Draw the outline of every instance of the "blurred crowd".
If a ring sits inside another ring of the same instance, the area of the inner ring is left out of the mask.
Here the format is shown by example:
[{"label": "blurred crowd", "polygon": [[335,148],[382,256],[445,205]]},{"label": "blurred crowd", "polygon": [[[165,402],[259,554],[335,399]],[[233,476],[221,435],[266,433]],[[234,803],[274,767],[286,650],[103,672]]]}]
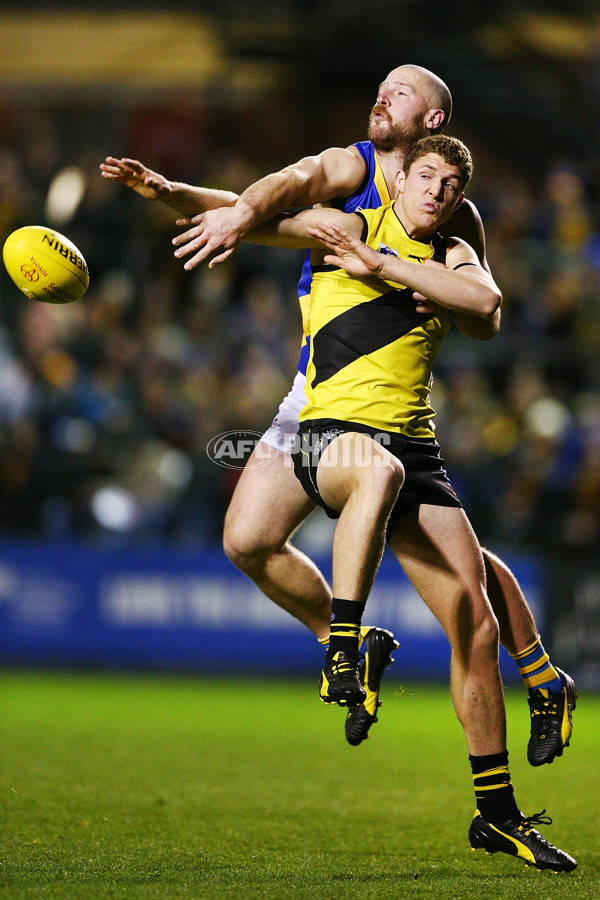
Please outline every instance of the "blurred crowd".
[{"label": "blurred crowd", "polygon": [[[107,153],[128,152],[95,140],[74,158],[60,115],[35,118],[12,116],[0,139],[0,237],[25,224],[51,224],[78,244],[88,262],[92,284],[83,300],[61,308],[23,298],[3,270],[0,283],[0,534],[205,544],[219,541],[224,515],[238,472],[216,466],[205,453],[210,438],[229,429],[265,430],[293,379],[302,330],[295,289],[302,253],[245,245],[227,264],[186,274],[172,252],[176,213],[101,178],[97,167]],[[482,540],[531,548],[600,548],[600,203],[591,174],[568,160],[550,164],[534,183],[520,172],[477,163],[476,174],[468,195],[478,206],[485,222],[489,263],[504,295],[502,331],[492,342],[480,343],[451,332],[437,362],[433,397],[439,438],[450,475]],[[194,155],[184,128],[157,147],[156,134],[141,159],[171,177],[239,191],[268,170],[246,160],[242,148],[233,146]],[[66,216],[48,206],[48,191],[57,174],[74,165],[84,181],[82,196]]]}]

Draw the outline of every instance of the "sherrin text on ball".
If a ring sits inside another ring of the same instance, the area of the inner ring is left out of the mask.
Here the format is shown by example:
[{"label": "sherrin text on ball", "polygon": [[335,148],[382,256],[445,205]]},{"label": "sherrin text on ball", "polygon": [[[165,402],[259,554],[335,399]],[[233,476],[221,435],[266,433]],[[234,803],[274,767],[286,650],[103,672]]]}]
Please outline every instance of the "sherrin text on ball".
[{"label": "sherrin text on ball", "polygon": [[89,272],[86,261],[77,247],[67,238],[53,229],[37,225],[21,227],[10,234],[3,247],[3,260],[9,275],[20,290],[30,299],[57,304],[69,303],[79,299],[84,295],[89,285]]}]

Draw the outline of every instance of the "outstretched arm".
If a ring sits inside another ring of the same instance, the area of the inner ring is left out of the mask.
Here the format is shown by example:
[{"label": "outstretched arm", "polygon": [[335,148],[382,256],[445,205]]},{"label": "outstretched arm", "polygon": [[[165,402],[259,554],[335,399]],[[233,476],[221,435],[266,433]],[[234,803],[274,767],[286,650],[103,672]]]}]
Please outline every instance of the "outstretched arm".
[{"label": "outstretched arm", "polygon": [[159,200],[183,215],[190,216],[220,207],[233,206],[240,195],[232,192],[193,186],[183,183],[170,181],[160,174],[150,169],[137,160],[126,158],[119,159],[110,156],[99,166],[102,177],[122,183],[146,199]]},{"label": "outstretched arm", "polygon": [[363,221],[358,215],[345,213],[334,208],[305,209],[293,215],[280,215],[251,229],[245,236],[244,240],[251,243],[298,249],[324,250],[326,246],[318,234],[317,222],[324,223],[326,227],[338,226],[351,236],[360,237],[363,229]]},{"label": "outstretched arm", "polygon": [[359,277],[377,277],[385,281],[404,285],[454,313],[471,315],[485,320],[493,318],[501,302],[501,294],[490,274],[482,268],[472,248],[458,239],[449,241],[446,266],[427,262],[423,264],[397,258],[391,255],[378,253],[335,223],[326,224],[321,221],[308,229],[310,234],[328,246],[331,252],[325,256],[325,262],[345,269],[349,274]]},{"label": "outstretched arm", "polygon": [[191,270],[210,257],[210,267],[224,261],[236,251],[245,234],[252,228],[272,218],[290,207],[312,206],[340,196],[348,196],[360,185],[365,175],[365,162],[355,148],[331,148],[316,156],[307,157],[290,166],[259,180],[244,191],[231,209],[214,210],[195,217],[193,227],[173,240],[178,258],[192,255],[185,264],[185,269]]}]

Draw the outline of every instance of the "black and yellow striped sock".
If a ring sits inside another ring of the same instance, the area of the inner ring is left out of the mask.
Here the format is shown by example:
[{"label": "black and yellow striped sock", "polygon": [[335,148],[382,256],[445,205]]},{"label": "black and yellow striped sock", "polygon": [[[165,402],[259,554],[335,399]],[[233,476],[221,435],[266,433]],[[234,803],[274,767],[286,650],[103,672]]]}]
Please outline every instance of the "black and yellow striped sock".
[{"label": "black and yellow striped sock", "polygon": [[538,634],[535,641],[518,654],[511,655],[517,664],[524,683],[530,692],[537,690],[558,692],[563,689],[562,680],[550,661],[549,657],[541,642],[541,638]]},{"label": "black and yellow striped sock", "polygon": [[332,611],[329,642],[326,658],[327,663],[331,661],[338,651],[342,651],[353,661],[357,661],[360,636],[361,621],[365,606],[365,602],[347,600],[334,597],[332,601]]},{"label": "black and yellow striped sock", "polygon": [[469,756],[472,770],[477,808],[487,822],[498,823],[519,816],[519,810],[515,800],[508,764],[508,750],[499,753],[481,756]]}]

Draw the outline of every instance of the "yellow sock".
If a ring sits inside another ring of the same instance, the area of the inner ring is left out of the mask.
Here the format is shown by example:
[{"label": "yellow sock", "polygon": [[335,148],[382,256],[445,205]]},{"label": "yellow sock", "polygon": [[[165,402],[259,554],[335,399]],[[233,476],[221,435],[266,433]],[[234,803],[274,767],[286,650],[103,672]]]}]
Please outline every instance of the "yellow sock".
[{"label": "yellow sock", "polygon": [[543,691],[547,690],[557,692],[563,689],[562,680],[550,661],[549,657],[541,642],[541,638],[538,634],[535,641],[519,653],[512,655],[518,667],[525,686],[531,691],[539,689]]}]

